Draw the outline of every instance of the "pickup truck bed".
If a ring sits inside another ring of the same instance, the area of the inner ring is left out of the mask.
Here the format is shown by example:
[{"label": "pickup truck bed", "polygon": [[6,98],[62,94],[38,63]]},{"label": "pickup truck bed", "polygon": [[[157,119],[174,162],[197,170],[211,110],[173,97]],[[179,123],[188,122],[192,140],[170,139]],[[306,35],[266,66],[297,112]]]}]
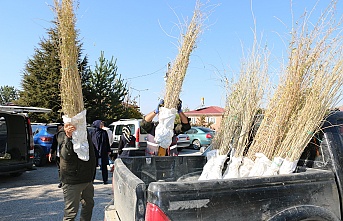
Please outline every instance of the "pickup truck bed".
[{"label": "pickup truck bed", "polygon": [[[113,188],[115,201],[115,208],[121,220],[139,220],[145,216],[147,201],[159,207],[170,220],[278,220],[278,216],[289,216],[293,218],[296,213],[298,218],[311,211],[312,215],[324,216],[329,220],[339,220],[340,213],[339,196],[335,181],[334,172],[316,169],[309,169],[305,172],[265,177],[255,177],[224,180],[196,181],[202,171],[186,165],[191,164],[206,163],[204,156],[191,157],[145,157],[116,159],[115,164]],[[165,165],[171,165],[168,169]]]},{"label": "pickup truck bed", "polygon": [[[113,175],[114,206],[110,210],[105,212],[114,215],[117,220],[127,221],[136,220],[142,221],[195,220],[209,220],[214,221],[218,220],[249,221],[263,220],[274,221],[285,220],[290,221],[315,221],[337,221],[342,219],[342,208],[343,144],[343,126],[332,126],[343,124],[343,112],[337,112],[329,117],[323,127],[322,133],[318,137],[320,145],[314,147],[310,145],[304,153],[302,158],[298,163],[297,170],[292,174],[261,177],[254,177],[197,181],[206,162],[206,158],[202,156],[154,157],[140,157],[120,158],[116,160]],[[315,151],[315,158],[311,159],[306,151]]]}]

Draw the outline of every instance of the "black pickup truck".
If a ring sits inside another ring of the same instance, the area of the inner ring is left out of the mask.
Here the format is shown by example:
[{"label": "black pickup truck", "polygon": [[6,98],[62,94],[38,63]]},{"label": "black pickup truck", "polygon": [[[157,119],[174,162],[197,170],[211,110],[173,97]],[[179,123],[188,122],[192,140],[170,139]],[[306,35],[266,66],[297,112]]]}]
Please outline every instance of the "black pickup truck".
[{"label": "black pickup truck", "polygon": [[137,221],[202,220],[214,220],[254,221],[261,220],[276,221],[287,220],[298,221],[303,220],[334,221],[342,220],[343,216],[342,184],[343,180],[343,111],[336,111],[326,119],[321,131],[317,136],[318,146],[309,145],[299,161],[296,171],[291,174],[270,176],[198,181],[206,160],[205,156],[153,157],[137,157],[116,159],[113,175],[113,182],[114,204],[108,205],[105,210],[105,220]]}]

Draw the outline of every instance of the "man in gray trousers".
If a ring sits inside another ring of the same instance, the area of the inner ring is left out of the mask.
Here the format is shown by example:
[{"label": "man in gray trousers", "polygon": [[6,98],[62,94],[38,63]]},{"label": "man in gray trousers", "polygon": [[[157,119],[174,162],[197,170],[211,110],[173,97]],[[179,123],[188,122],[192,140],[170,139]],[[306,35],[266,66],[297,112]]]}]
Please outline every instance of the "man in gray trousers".
[{"label": "man in gray trousers", "polygon": [[72,133],[76,128],[72,125],[67,123],[62,130],[57,133],[57,141],[60,147],[60,178],[61,179],[65,205],[64,210],[64,221],[70,220],[73,221],[77,215],[79,209],[80,201],[82,206],[80,216],[80,220],[85,221],[89,221],[91,220],[94,203],[94,188],[93,183],[96,166],[96,162],[93,144],[89,136],[88,138],[89,150],[89,161],[84,161],[79,159],[73,148],[72,137]]}]

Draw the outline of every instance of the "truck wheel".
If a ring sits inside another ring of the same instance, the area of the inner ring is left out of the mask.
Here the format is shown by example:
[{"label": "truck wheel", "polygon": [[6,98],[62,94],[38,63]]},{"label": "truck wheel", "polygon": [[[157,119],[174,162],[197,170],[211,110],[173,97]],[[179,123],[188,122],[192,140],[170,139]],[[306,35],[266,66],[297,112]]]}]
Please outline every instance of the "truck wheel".
[{"label": "truck wheel", "polygon": [[192,143],[193,149],[198,150],[200,149],[201,145],[200,141],[198,140],[194,140]]},{"label": "truck wheel", "polygon": [[303,205],[305,206],[296,206],[292,208],[284,210],[281,212],[272,217],[269,221],[289,220],[290,221],[338,221],[340,220],[337,216],[327,209],[317,206]]},{"label": "truck wheel", "polygon": [[43,150],[40,148],[35,148],[34,151],[34,162],[35,166],[40,167],[45,165],[46,164],[46,160],[47,160],[45,155],[44,154]]}]

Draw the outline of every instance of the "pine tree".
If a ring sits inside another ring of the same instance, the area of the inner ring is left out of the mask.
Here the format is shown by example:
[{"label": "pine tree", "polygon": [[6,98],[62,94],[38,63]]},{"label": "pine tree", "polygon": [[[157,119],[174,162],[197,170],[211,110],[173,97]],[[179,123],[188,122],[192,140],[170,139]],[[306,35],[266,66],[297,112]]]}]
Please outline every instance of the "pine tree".
[{"label": "pine tree", "polygon": [[95,66],[95,70],[93,71],[89,69],[87,74],[88,80],[85,86],[87,89],[87,99],[85,99],[85,105],[87,108],[87,121],[92,122],[97,119],[101,119],[108,123],[110,123],[123,117],[126,113],[125,108],[123,104],[124,99],[127,94],[126,83],[122,80],[120,75],[117,72],[116,60],[114,60],[112,56],[111,60],[106,60],[104,56],[104,52],[101,52],[99,59]]},{"label": "pine tree", "polygon": [[5,85],[7,86],[1,86],[0,89],[0,105],[3,105],[11,102],[15,102],[18,99],[19,95],[19,91],[12,86],[11,86]]},{"label": "pine tree", "polygon": [[[33,122],[54,122],[61,121],[61,107],[60,88],[59,88],[61,77],[60,71],[61,67],[61,63],[59,58],[58,39],[58,34],[56,26],[47,30],[48,38],[44,38],[40,41],[38,49],[37,47],[32,58],[28,59],[23,73],[22,86],[23,90],[20,94],[20,98],[18,102],[20,105],[40,107],[53,109],[51,112],[44,114],[38,113],[40,114],[31,113],[30,117]],[[81,79],[86,73],[87,57],[81,58],[82,44],[78,44],[80,48],[78,66],[80,71]]]}]

